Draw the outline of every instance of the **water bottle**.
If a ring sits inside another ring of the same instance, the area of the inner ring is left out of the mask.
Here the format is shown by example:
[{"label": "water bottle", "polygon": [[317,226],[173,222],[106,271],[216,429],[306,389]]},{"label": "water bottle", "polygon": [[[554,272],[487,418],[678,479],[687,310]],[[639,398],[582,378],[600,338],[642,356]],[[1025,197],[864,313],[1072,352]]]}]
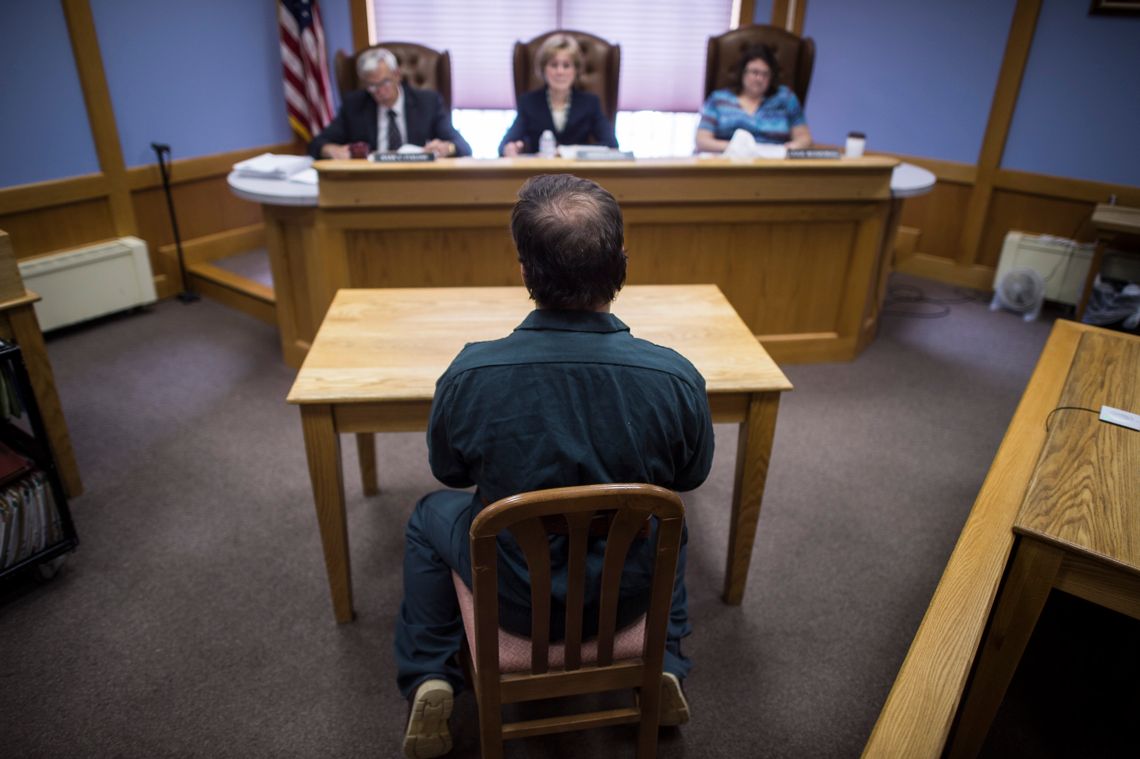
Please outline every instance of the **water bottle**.
[{"label": "water bottle", "polygon": [[540,136],[538,152],[539,156],[545,158],[554,158],[556,151],[556,143],[555,138],[551,130],[545,130]]}]

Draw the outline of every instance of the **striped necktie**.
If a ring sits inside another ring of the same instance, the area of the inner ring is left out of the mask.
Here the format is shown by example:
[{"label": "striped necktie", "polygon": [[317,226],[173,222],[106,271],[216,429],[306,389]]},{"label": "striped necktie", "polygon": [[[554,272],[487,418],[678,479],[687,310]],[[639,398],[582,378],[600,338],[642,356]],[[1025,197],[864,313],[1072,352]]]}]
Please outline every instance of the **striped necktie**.
[{"label": "striped necktie", "polygon": [[388,122],[387,149],[393,151],[397,150],[403,143],[403,139],[398,125],[396,112],[392,109],[387,109]]}]

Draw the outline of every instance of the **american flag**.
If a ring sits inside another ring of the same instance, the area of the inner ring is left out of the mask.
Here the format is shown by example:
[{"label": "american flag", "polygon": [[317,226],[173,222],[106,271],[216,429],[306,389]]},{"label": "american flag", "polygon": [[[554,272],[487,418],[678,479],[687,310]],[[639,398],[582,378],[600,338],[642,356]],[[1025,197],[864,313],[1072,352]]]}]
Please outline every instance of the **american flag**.
[{"label": "american flag", "polygon": [[324,33],[317,0],[279,0],[279,20],[285,96],[289,121],[294,131],[307,143],[332,120],[333,112]]}]

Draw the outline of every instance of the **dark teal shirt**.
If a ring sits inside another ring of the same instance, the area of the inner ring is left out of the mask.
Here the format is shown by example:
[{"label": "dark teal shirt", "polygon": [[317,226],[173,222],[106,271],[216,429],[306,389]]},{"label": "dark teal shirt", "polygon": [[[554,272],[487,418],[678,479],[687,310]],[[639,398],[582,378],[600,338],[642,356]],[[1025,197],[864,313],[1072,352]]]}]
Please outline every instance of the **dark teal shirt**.
[{"label": "dark teal shirt", "polygon": [[[643,482],[687,492],[705,481],[712,463],[714,441],[704,379],[690,362],[675,351],[631,336],[629,328],[611,313],[535,310],[507,338],[467,345],[437,383],[428,432],[429,455],[433,474],[446,485],[458,488],[476,485],[474,510],[512,494],[553,487],[614,482]],[[499,583],[504,605],[504,625],[514,629],[529,625],[529,581],[521,551],[510,537],[500,537]],[[650,587],[652,560],[651,540],[639,542],[631,551],[623,577],[621,621],[632,620],[645,609],[638,601]],[[554,557],[552,633],[561,631],[565,588],[564,538],[551,538]],[[587,607],[596,607],[603,541],[597,540],[588,561]],[[510,624],[507,612],[517,606],[519,624]],[[587,630],[597,622],[587,618]]]}]

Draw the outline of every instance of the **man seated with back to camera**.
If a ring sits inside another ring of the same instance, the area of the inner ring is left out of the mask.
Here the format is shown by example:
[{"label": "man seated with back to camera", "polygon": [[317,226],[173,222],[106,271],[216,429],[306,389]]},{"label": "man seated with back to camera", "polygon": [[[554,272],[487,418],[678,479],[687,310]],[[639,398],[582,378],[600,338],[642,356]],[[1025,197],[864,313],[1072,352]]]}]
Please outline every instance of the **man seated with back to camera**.
[{"label": "man seated with back to camera", "polygon": [[450,115],[438,93],[412,87],[404,82],[395,55],[386,49],[375,48],[363,51],[357,58],[356,67],[361,89],[347,93],[336,117],[309,145],[308,152],[314,158],[346,159],[353,157],[349,146],[353,143],[367,143],[369,152],[379,149],[395,150],[405,143],[421,146],[438,157],[471,156],[471,148],[452,124]]},{"label": "man seated with back to camera", "polygon": [[[708,475],[715,445],[704,379],[690,362],[672,350],[636,338],[609,309],[627,274],[622,213],[614,197],[595,183],[565,174],[533,177],[522,186],[510,221],[523,281],[537,306],[509,337],[466,345],[437,383],[427,435],[432,473],[449,488],[476,486],[474,493],[446,490],[432,492],[417,503],[405,529],[404,596],[396,628],[397,685],[411,706],[404,742],[405,756],[418,758],[444,755],[452,746],[447,720],[463,677],[456,660],[464,633],[451,575],[452,568],[471,586],[469,528],[483,506],[512,495],[545,488],[615,482],[645,482],[684,492],[698,487]],[[683,532],[670,611],[662,683],[661,725],[680,725],[690,718],[681,683],[692,665],[681,651],[681,639],[690,633],[684,579],[687,531]],[[499,536],[501,625],[518,635],[529,634],[530,588],[524,555],[510,536]],[[618,625],[629,625],[647,610],[654,555],[654,537],[637,542],[626,559]],[[556,538],[552,538],[552,637],[563,635],[566,593],[565,555],[558,561]],[[599,592],[596,581],[587,590],[583,635],[596,634]],[[604,545],[594,544],[587,560],[591,577],[600,577]]]}]

